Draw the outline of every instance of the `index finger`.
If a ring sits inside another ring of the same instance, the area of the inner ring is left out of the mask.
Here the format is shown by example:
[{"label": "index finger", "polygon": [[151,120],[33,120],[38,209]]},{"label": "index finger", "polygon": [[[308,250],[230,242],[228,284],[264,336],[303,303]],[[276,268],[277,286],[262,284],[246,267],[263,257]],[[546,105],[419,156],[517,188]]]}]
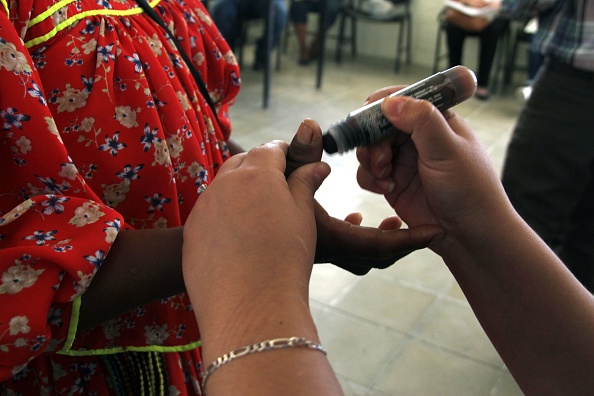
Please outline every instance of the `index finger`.
[{"label": "index finger", "polygon": [[371,103],[375,101],[385,97],[406,87],[406,85],[394,85],[392,86],[388,86],[377,90],[370,95],[365,102],[365,104]]}]

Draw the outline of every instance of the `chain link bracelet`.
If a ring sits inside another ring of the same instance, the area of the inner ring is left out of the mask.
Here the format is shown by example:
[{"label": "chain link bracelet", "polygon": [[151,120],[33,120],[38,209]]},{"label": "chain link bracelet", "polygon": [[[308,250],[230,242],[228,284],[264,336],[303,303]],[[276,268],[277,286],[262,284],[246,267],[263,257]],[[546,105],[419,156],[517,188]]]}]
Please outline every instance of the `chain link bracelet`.
[{"label": "chain link bracelet", "polygon": [[202,381],[202,390],[205,391],[207,379],[220,367],[238,358],[254,353],[272,350],[296,347],[303,347],[319,351],[325,354],[327,354],[323,346],[307,339],[296,337],[292,337],[288,338],[281,338],[264,341],[239,348],[219,357],[206,368]]}]

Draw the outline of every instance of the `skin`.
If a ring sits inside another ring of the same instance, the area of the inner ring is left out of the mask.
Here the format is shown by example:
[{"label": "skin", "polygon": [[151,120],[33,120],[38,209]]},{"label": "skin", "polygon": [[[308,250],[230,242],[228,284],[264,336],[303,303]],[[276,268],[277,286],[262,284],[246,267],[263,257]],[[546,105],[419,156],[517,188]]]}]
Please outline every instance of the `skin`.
[{"label": "skin", "polygon": [[[120,232],[106,259],[83,296],[79,317],[79,329],[83,331],[144,304],[185,291],[182,273],[181,260],[182,228],[157,230],[124,230]],[[439,228],[423,225],[409,229],[399,229],[402,223],[397,216],[385,219],[377,228],[360,226],[362,218],[360,214],[355,213],[342,220],[329,216],[325,209],[315,201],[315,209],[318,239],[315,260],[319,263],[333,263],[359,275],[365,274],[373,268],[386,268],[413,251],[427,246],[440,232]],[[287,150],[287,175],[301,165],[320,161],[322,154],[322,133],[318,124],[311,120],[306,120],[300,126],[295,137]],[[229,146],[233,153],[242,152],[241,147],[232,141]]]},{"label": "skin", "polygon": [[[440,255],[458,282],[482,326],[524,393],[528,395],[551,395],[590,394],[594,388],[594,380],[589,373],[594,364],[594,298],[572,275],[554,254],[522,220],[510,204],[486,152],[465,121],[451,111],[442,114],[427,102],[399,97],[385,100],[382,105],[383,113],[401,132],[392,139],[357,151],[360,164],[357,175],[359,184],[365,189],[384,194],[387,202],[408,225],[431,224],[443,228],[444,234],[431,242],[430,248]],[[372,95],[372,100],[393,91],[388,89]]]},{"label": "skin", "polygon": [[[316,226],[313,195],[330,171],[328,165],[321,163],[308,164],[293,172],[287,181],[285,174],[287,143],[272,142],[235,157],[224,164],[216,178],[194,208],[184,227],[183,267],[188,293],[195,309],[196,318],[201,325],[204,362],[210,362],[225,353],[243,346],[269,339],[298,336],[320,343],[317,331],[309,310],[308,289],[316,243]],[[342,391],[325,354],[304,348],[293,348],[257,353],[242,357],[215,371],[208,381],[208,395],[250,395],[256,388],[259,395],[297,395],[310,394],[341,395]]]}]

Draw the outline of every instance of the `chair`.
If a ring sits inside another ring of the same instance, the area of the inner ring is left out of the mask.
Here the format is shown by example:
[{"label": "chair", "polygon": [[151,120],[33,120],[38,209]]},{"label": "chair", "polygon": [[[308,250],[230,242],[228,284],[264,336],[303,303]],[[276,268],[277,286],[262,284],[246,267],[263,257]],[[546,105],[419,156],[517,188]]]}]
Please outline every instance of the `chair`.
[{"label": "chair", "polygon": [[[396,47],[395,68],[396,73],[400,70],[402,52],[406,52],[406,63],[411,64],[412,34],[412,23],[410,9],[410,0],[390,0],[394,7],[393,12],[384,16],[376,14],[365,6],[370,2],[363,0],[345,0],[340,19],[336,57],[336,63],[342,62],[342,50],[346,42],[350,44],[352,56],[356,58],[356,30],[358,21],[371,23],[394,24],[398,24],[399,28]],[[345,27],[347,19],[349,20],[351,29],[350,36],[345,37]],[[406,36],[406,44],[403,43]]]},{"label": "chair", "polygon": [[[269,28],[275,19],[275,9],[273,0],[267,0],[267,12],[264,18],[258,18],[246,17],[240,21],[240,35],[235,37],[235,41],[234,50],[236,54],[239,66],[243,68],[244,52],[244,47],[249,43],[249,32],[253,26],[263,25],[264,33],[266,40],[266,51],[263,70],[263,97],[262,102],[263,108],[267,108],[269,103],[271,80],[271,55],[273,48],[273,29]],[[277,59],[277,71],[280,67],[280,53]]]},{"label": "chair", "polygon": [[[503,75],[500,80],[500,74],[504,74],[505,72],[510,36],[510,28],[508,24],[505,28],[501,37],[500,35],[491,73],[492,77],[490,80],[490,90],[496,93],[501,81],[503,85]],[[443,8],[438,15],[437,19],[439,28],[437,30],[436,46],[435,46],[433,66],[433,73],[436,73],[444,68],[440,65],[444,58],[447,66],[448,54],[447,49],[444,49],[444,36],[446,33],[447,22],[445,19],[446,8]],[[475,34],[470,34],[470,36],[475,36]]]},{"label": "chair", "polygon": [[513,73],[516,71],[524,71],[529,72],[530,62],[529,58],[527,67],[521,67],[516,64],[516,59],[518,47],[522,44],[530,45],[536,29],[535,20],[534,18],[527,18],[523,20],[512,21],[512,44],[510,49],[508,52],[506,61],[503,82],[504,90],[510,87]]},{"label": "chair", "polygon": [[[275,17],[275,11],[273,1],[269,0],[268,3],[268,12],[262,21],[264,25],[264,36],[266,39],[266,51],[263,72],[263,100],[262,104],[263,108],[268,108],[269,103],[271,80],[271,73],[272,69],[271,62],[271,55],[273,48],[273,31],[271,27],[271,24]],[[249,31],[250,26],[257,20],[255,19],[245,19],[242,22],[241,36],[236,40],[237,56],[239,65],[243,68],[243,54],[244,46],[248,43]],[[277,59],[277,71],[280,67],[280,53]]]}]

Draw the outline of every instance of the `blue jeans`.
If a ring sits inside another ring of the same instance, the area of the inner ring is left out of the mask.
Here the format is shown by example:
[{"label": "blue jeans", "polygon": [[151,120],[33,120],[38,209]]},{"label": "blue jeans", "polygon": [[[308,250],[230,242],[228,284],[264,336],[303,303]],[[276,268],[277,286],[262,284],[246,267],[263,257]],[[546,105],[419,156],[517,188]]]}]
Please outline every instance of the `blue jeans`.
[{"label": "blue jeans", "polygon": [[[307,24],[307,14],[310,12],[320,12],[322,2],[318,0],[295,0],[290,11],[290,18],[293,23]],[[342,5],[342,0],[326,0],[326,10],[324,24],[324,28],[326,29],[330,28],[335,21]]]},{"label": "blue jeans", "polygon": [[[267,8],[268,0],[215,0],[211,9],[211,15],[213,20],[221,33],[230,46],[233,51],[235,51],[236,39],[240,36],[242,28],[242,22],[247,19],[256,19],[265,18],[268,9]],[[285,27],[287,16],[287,10],[284,0],[269,0],[273,2],[274,11],[273,32],[273,45],[277,44]],[[264,60],[266,45],[265,37],[258,38],[256,53],[256,60]]]}]

